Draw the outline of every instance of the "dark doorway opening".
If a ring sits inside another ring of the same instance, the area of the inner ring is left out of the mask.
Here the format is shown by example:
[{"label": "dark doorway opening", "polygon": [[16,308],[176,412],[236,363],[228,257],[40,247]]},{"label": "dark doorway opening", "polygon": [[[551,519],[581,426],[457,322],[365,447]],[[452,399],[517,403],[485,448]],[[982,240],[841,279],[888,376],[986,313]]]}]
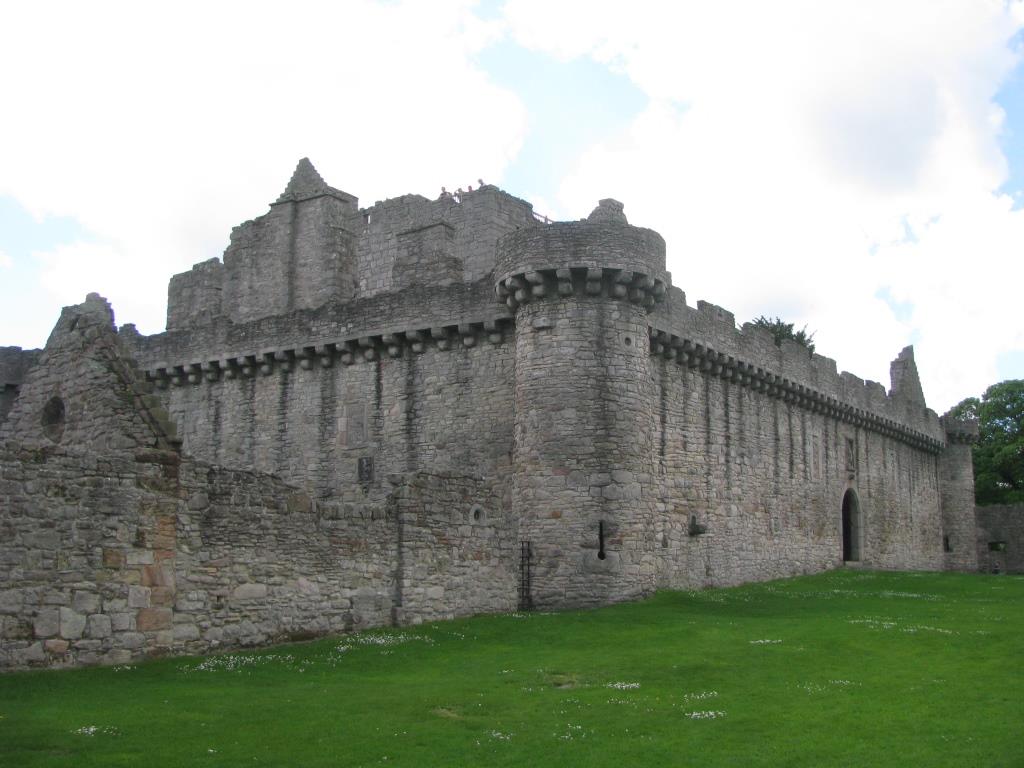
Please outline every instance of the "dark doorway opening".
[{"label": "dark doorway opening", "polygon": [[842,549],[844,562],[855,562],[860,560],[860,509],[856,494],[853,490],[849,488],[844,495],[842,503]]}]

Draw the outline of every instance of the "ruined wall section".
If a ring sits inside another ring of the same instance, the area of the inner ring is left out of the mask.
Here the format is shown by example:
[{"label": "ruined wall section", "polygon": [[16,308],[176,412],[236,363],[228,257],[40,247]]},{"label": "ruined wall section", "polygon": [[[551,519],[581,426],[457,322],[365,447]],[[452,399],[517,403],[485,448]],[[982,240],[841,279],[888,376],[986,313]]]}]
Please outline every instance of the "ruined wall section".
[{"label": "ruined wall section", "polygon": [[220,260],[215,258],[196,264],[187,272],[176,274],[170,280],[168,287],[167,315],[166,328],[170,331],[210,324],[223,314],[222,304],[225,274],[224,265]]},{"label": "ruined wall section", "polygon": [[0,444],[0,530],[5,543],[0,578],[0,667],[119,663],[172,645],[173,570],[178,500],[176,493],[179,457],[173,452],[98,457],[95,453],[71,452],[61,446],[26,448],[9,442]]},{"label": "ruined wall section", "polygon": [[0,439],[17,441],[26,445],[82,444],[97,452],[128,451],[140,448],[167,448],[179,445],[174,424],[152,392],[153,388],[114,332],[113,313],[108,303],[97,294],[90,294],[83,304],[64,308],[45,348],[25,375],[21,391],[5,422],[0,425]]},{"label": "ruined wall section", "polygon": [[449,196],[432,201],[417,195],[407,195],[378,203],[359,212],[362,221],[352,221],[353,228],[361,224],[362,230],[358,243],[359,294],[364,297],[399,290],[416,285],[445,285],[454,282],[474,282],[487,276],[495,265],[497,240],[506,233],[520,228],[540,226],[533,215],[532,205],[488,185],[456,197]]},{"label": "ruined wall section", "polygon": [[354,209],[354,200],[325,194],[307,199],[284,199],[273,204],[268,214],[235,228],[223,258],[224,268],[222,311],[232,322],[239,323],[301,309],[313,309],[333,300],[345,300],[355,296],[354,253],[355,235],[346,228],[347,217]]},{"label": "ruined wall section", "polygon": [[943,546],[945,557],[945,567],[950,570],[973,571],[979,567],[979,553],[976,546],[979,524],[976,514],[972,446],[978,440],[978,425],[976,421],[956,419],[947,414],[941,420],[947,435],[947,448],[939,455],[940,503],[942,512]]},{"label": "ruined wall section", "polygon": [[208,652],[215,648],[259,645],[390,624],[392,619],[397,538],[395,525],[384,504],[340,505],[311,498],[306,492],[263,473],[228,470],[188,461],[182,471],[184,504],[179,512],[175,566],[175,599],[172,617],[176,652]]},{"label": "ruined wall section", "polygon": [[0,347],[0,426],[5,421],[14,404],[21,386],[28,371],[38,358],[41,350],[24,350],[20,347]]},{"label": "ruined wall section", "polygon": [[978,524],[976,534],[978,568],[983,572],[1020,574],[1024,573],[1024,505],[1001,505],[979,506],[976,511]]},{"label": "ruined wall section", "polygon": [[327,185],[307,160],[302,160],[282,196],[272,204],[270,212],[235,228],[222,261],[206,261],[172,278],[168,295],[168,331],[200,329],[221,317],[239,323],[371,297],[415,288],[470,283],[483,279],[494,267],[496,242],[501,235],[519,228],[538,226],[531,205],[489,185],[472,192],[430,200],[417,195],[404,195],[359,211],[355,197]]}]

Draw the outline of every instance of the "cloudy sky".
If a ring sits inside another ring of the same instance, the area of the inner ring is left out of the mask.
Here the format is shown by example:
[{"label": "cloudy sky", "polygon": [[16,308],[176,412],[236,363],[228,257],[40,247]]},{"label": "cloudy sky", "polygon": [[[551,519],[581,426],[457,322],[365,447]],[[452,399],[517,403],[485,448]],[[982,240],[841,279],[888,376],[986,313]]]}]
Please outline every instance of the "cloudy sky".
[{"label": "cloudy sky", "polygon": [[193,263],[222,254],[232,226],[266,212],[301,156],[309,156],[329,183],[357,195],[363,205],[412,191],[429,196],[484,179],[534,203],[536,211],[560,219],[583,218],[603,196],[623,200],[631,223],[654,228],[666,236],[670,271],[692,305],[702,298],[733,311],[739,323],[766,313],[814,330],[819,351],[860,376],[888,384],[888,361],[913,342],[928,402],[939,412],[999,380],[1024,377],[1024,6],[1022,0],[814,0],[809,2],[503,1],[323,2],[34,2],[6,4],[0,34],[0,345],[41,346],[62,307],[95,290],[111,299],[119,322],[134,322],[145,334],[163,330],[167,279]]}]

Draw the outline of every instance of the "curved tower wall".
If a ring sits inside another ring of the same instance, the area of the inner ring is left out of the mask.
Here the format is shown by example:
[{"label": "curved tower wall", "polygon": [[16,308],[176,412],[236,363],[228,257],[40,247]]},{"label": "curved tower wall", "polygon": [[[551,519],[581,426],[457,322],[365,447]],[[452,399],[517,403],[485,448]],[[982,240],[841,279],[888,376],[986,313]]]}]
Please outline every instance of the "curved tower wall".
[{"label": "curved tower wall", "polygon": [[528,598],[536,606],[592,605],[631,598],[654,590],[656,578],[652,428],[653,384],[651,380],[647,313],[665,291],[664,242],[656,233],[618,223],[577,222],[532,228],[508,235],[499,244],[497,295],[516,311],[512,504],[512,518],[518,520],[520,541],[530,543],[532,557]]}]

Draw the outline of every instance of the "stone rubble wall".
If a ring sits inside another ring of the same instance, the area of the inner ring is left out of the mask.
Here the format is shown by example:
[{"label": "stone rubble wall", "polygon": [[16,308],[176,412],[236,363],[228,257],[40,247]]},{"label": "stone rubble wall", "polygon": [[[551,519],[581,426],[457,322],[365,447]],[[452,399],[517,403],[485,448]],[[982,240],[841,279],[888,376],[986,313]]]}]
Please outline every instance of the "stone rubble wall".
[{"label": "stone rubble wall", "polygon": [[0,568],[0,669],[125,663],[151,656],[203,653],[485,611],[504,611],[515,605],[514,535],[498,494],[481,478],[415,474],[399,478],[393,496],[380,504],[353,505],[313,499],[303,491],[266,474],[228,470],[181,458],[176,452],[154,450],[100,457],[59,447],[33,448],[7,443],[0,446],[0,532],[5,542]]},{"label": "stone rubble wall", "polygon": [[5,442],[0,445],[0,536],[4,542],[0,564],[0,668],[125,663],[134,658],[169,651],[175,646],[171,618],[175,598],[174,565],[178,518],[178,455],[173,452],[147,452],[138,455],[106,456],[68,450],[60,446],[28,448]]},{"label": "stone rubble wall", "polygon": [[977,562],[979,570],[988,573],[1008,573],[1019,574],[1024,573],[1024,504],[980,506],[976,508],[977,523]]},{"label": "stone rubble wall", "polygon": [[0,347],[0,425],[3,424],[12,408],[27,372],[37,360],[41,350],[24,350],[20,347]]}]

